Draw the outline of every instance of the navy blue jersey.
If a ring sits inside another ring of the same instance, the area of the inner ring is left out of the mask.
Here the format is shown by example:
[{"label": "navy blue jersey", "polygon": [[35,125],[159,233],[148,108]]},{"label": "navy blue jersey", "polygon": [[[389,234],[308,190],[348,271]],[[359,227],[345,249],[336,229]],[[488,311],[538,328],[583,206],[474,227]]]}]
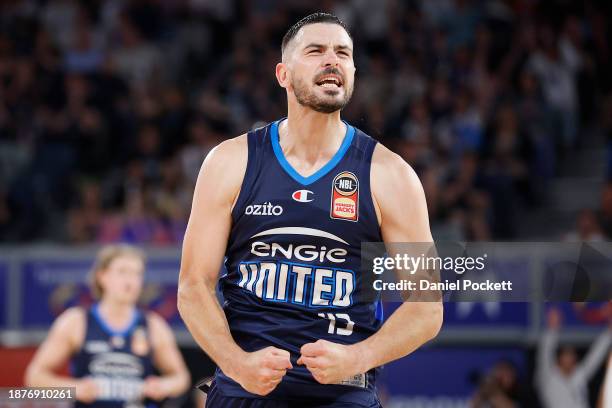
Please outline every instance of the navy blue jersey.
[{"label": "navy blue jersey", "polygon": [[[247,352],[273,346],[289,351],[294,368],[289,370],[281,383],[268,397],[275,399],[332,398],[336,401],[368,406],[375,402],[375,370],[346,379],[339,385],[323,385],[318,383],[304,366],[297,365],[301,346],[319,339],[345,344],[351,344],[364,340],[378,330],[382,319],[379,301],[360,301],[362,281],[360,274],[360,243],[366,241],[381,241],[381,236],[370,189],[370,164],[376,141],[348,124],[346,134],[339,150],[324,167],[309,177],[302,177],[288,163],[278,142],[278,121],[248,133],[248,163],[240,193],[232,212],[232,225],[226,255],[226,273],[220,280],[225,312],[234,340]],[[227,396],[253,397],[222,372],[217,370],[216,380],[220,391]]]},{"label": "navy blue jersey", "polygon": [[144,378],[154,374],[152,360],[151,347],[145,314],[135,309],[131,324],[124,330],[120,331],[113,330],[103,319],[99,312],[97,303],[87,311],[87,320],[86,335],[81,349],[73,357],[71,361],[71,373],[74,378],[91,377],[96,381],[100,393],[97,401],[91,404],[76,403],[76,407],[134,408],[153,407],[157,405],[147,401],[142,401],[140,397]]}]

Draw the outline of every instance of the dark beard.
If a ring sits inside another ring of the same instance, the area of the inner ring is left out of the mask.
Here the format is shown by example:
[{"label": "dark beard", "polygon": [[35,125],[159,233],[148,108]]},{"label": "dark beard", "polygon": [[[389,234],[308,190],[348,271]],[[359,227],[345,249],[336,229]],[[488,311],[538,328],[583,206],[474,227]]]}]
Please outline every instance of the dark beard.
[{"label": "dark beard", "polygon": [[347,105],[351,98],[353,89],[351,88],[345,88],[346,91],[343,99],[330,101],[321,99],[315,96],[314,92],[310,92],[308,88],[304,82],[300,80],[297,80],[292,83],[293,90],[297,100],[300,105],[309,107],[314,110],[321,113],[331,113],[342,109]]}]

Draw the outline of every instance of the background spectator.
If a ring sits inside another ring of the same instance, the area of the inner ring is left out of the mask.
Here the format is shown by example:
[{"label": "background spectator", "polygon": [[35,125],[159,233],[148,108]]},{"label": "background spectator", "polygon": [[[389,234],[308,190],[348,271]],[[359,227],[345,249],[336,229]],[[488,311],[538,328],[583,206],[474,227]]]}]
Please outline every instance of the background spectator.
[{"label": "background spectator", "polygon": [[582,361],[578,360],[576,350],[570,346],[563,346],[556,352],[559,331],[562,317],[558,309],[550,308],[547,321],[548,329],[541,338],[537,354],[536,383],[542,404],[546,408],[554,407],[558,408],[563,407],[574,408],[589,407],[588,390],[588,383],[608,354],[612,338],[612,332],[609,328],[603,332],[591,347],[589,351]]},{"label": "background spectator", "polygon": [[[184,207],[203,158],[215,144],[282,115],[283,94],[272,76],[282,34],[298,17],[315,10],[329,10],[346,19],[355,37],[355,55],[359,78],[353,99],[343,117],[399,152],[416,170],[425,184],[435,237],[482,240],[533,237],[519,220],[557,204],[551,186],[573,160],[575,149],[593,145],[610,128],[609,33],[603,22],[610,8],[603,2],[589,1],[578,5],[553,1],[453,0],[432,2],[389,0],[372,5],[361,0],[300,2],[191,1],[179,2],[127,0],[100,1],[54,0],[20,0],[0,4],[0,240],[6,242],[57,241],[104,242],[129,236],[135,242],[162,245],[180,244],[187,214]],[[600,219],[604,238],[610,238],[606,202],[604,197]],[[552,224],[542,219],[541,228]]]}]

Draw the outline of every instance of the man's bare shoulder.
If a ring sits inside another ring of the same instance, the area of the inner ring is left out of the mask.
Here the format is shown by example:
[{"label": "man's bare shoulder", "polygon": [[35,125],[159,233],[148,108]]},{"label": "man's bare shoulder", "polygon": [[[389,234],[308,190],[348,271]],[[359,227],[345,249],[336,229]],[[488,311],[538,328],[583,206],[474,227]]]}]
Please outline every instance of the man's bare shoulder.
[{"label": "man's bare shoulder", "polygon": [[423,187],[416,173],[408,163],[400,156],[394,153],[382,145],[378,144],[372,159],[371,174],[371,190],[383,236],[386,242],[430,242],[432,239],[429,224],[429,220],[426,199]]},{"label": "man's bare shoulder", "polygon": [[81,307],[71,307],[60,314],[53,325],[53,332],[58,335],[70,340],[73,346],[78,348],[82,342],[85,334],[87,314],[87,311]]},{"label": "man's bare shoulder", "polygon": [[208,165],[212,168],[222,168],[225,170],[229,170],[243,164],[245,168],[248,155],[248,150],[247,135],[242,133],[242,135],[223,141],[211,150],[204,161],[204,165]]},{"label": "man's bare shoulder", "polygon": [[411,189],[416,187],[420,187],[420,182],[416,173],[413,169],[403,158],[380,143],[378,143],[373,153],[371,171],[373,187],[388,189],[398,189],[405,190],[406,188]]},{"label": "man's bare shoulder", "polygon": [[166,320],[158,314],[154,312],[147,312],[146,318],[151,335],[152,341],[154,345],[157,345],[173,341],[173,334]]},{"label": "man's bare shoulder", "polygon": [[75,325],[84,325],[86,318],[86,310],[82,307],[77,306],[75,307],[71,307],[67,309],[59,315],[56,321],[58,325],[63,326],[67,328],[72,327],[74,328]]},{"label": "man's bare shoulder", "polygon": [[196,196],[204,200],[217,199],[215,202],[231,205],[238,196],[246,170],[248,158],[248,150],[247,135],[244,134],[237,137],[223,141],[209,152],[202,165],[196,187]]}]

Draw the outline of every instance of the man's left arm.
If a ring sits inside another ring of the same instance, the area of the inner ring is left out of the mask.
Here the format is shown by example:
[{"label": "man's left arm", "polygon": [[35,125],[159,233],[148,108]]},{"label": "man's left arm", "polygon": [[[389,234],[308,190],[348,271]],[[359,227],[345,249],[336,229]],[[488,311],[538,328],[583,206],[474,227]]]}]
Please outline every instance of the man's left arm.
[{"label": "man's left arm", "polygon": [[577,367],[573,375],[573,377],[585,382],[588,382],[608,355],[612,341],[612,327],[609,326],[604,332],[599,335],[599,336],[590,348],[587,354],[582,361]]},{"label": "man's left arm", "polygon": [[159,400],[170,397],[176,397],[182,394],[189,388],[190,382],[190,376],[181,354],[178,348],[173,334],[170,328],[164,319],[160,316],[154,313],[149,313],[147,317],[151,338],[153,351],[152,354],[155,367],[161,373],[161,377],[155,376],[148,377],[145,381],[143,389],[144,396],[155,400]]},{"label": "man's left arm", "polygon": [[[301,349],[301,357],[297,364],[305,364],[316,380],[322,383],[335,383],[355,374],[363,373],[373,368],[408,355],[436,336],[441,328],[443,317],[441,298],[425,302],[406,301],[388,318],[379,331],[365,340],[351,345],[342,345],[323,340],[304,345]],[[385,244],[404,242],[425,243],[433,242],[430,230],[427,208],[424,192],[418,176],[406,162],[383,146],[378,144],[373,155],[371,173],[371,188]]]}]

